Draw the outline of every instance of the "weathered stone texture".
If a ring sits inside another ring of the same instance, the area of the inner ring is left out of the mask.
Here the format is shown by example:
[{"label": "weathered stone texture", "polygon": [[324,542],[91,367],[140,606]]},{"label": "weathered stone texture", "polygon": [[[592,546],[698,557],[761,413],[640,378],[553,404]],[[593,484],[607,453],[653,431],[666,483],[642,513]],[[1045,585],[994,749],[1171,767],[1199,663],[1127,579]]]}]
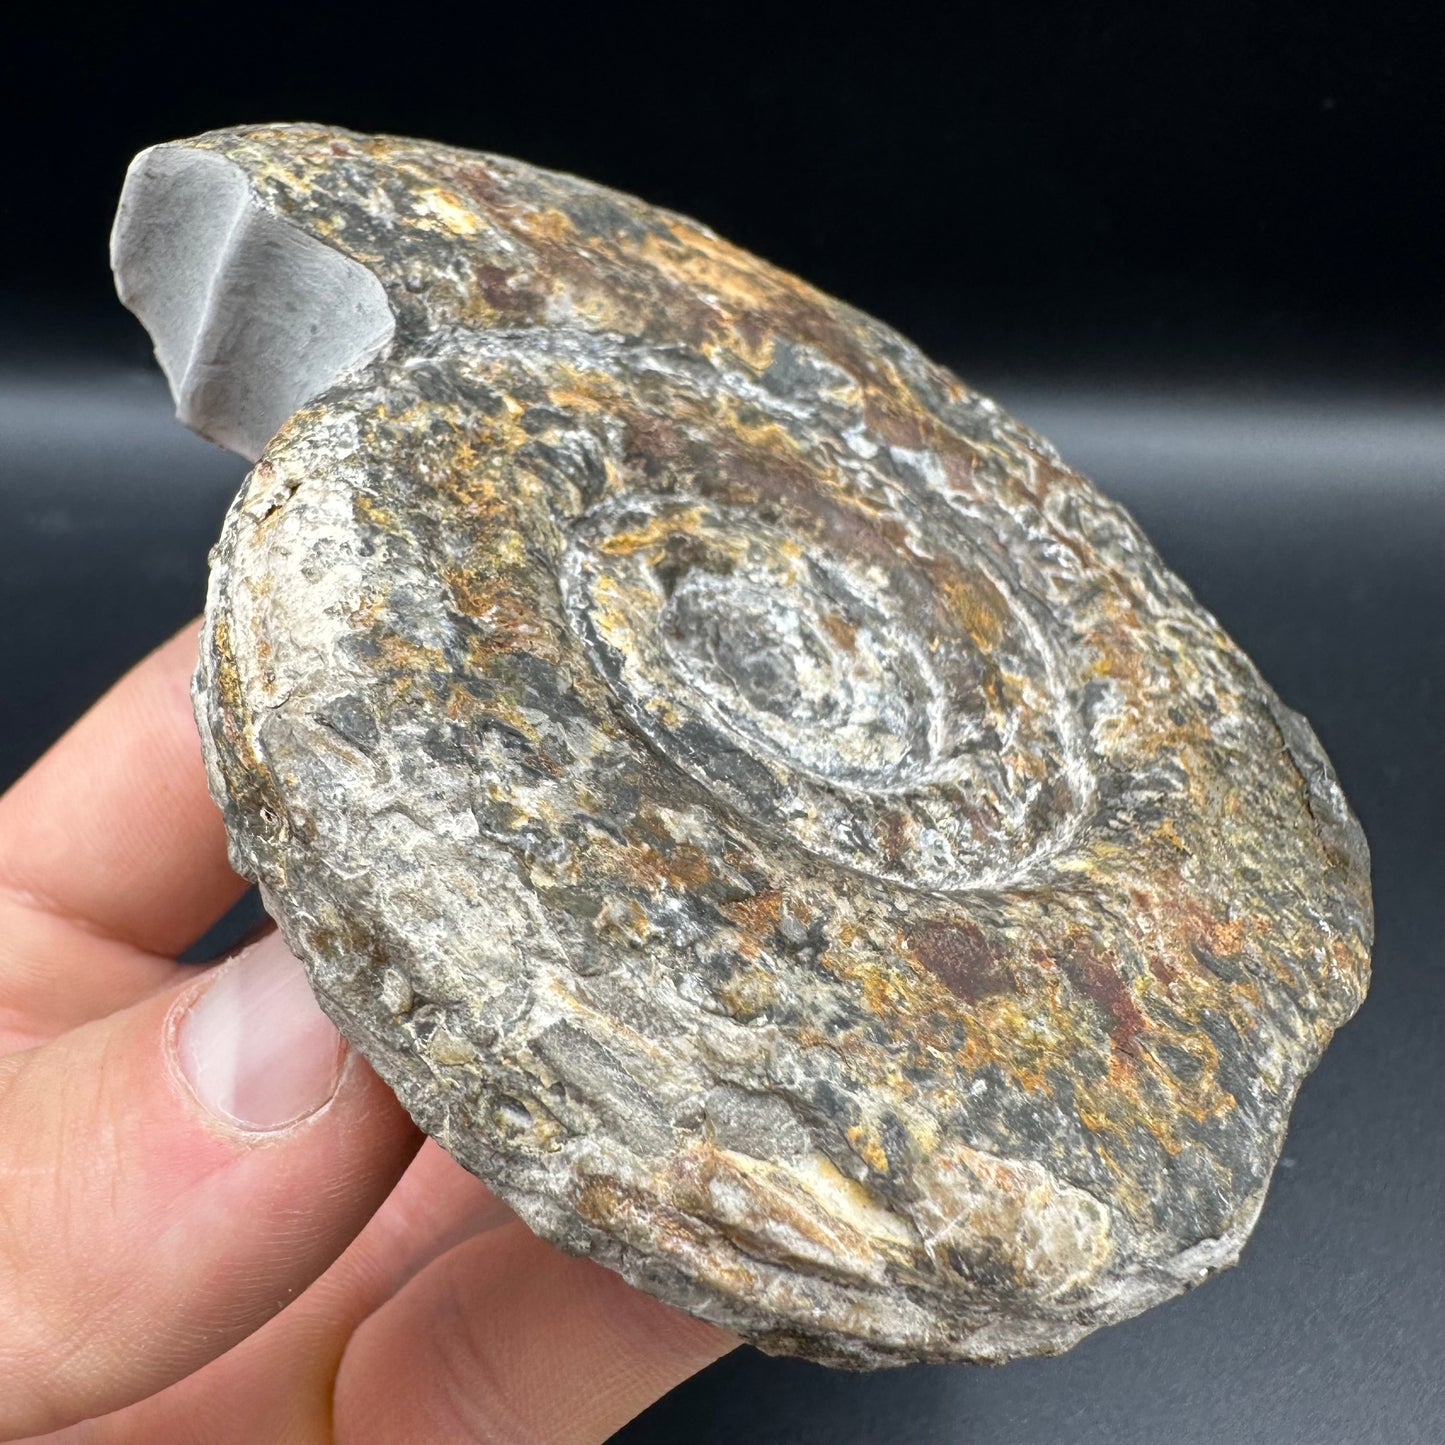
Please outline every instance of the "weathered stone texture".
[{"label": "weathered stone texture", "polygon": [[259,208],[372,273],[396,318],[393,338],[284,423],[236,499],[215,556],[196,698],[210,774],[239,869],[255,879],[328,1010],[426,1129],[548,1238],[771,1350],[853,1365],[1053,1353],[1234,1263],[1259,1211],[1298,1084],[1364,994],[1371,934],[1367,849],[1317,741],[1162,562],[1134,523],[1036,437],[885,327],[676,216],[575,179],[438,145],[284,125],[223,131],[187,143],[239,167]]}]

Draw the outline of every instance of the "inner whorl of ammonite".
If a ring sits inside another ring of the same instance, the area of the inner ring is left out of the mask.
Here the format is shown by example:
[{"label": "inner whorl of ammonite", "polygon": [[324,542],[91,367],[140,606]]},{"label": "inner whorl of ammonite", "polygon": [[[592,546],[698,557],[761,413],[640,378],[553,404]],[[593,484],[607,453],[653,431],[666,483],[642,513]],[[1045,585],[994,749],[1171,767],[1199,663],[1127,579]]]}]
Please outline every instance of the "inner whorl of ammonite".
[{"label": "inner whorl of ammonite", "polygon": [[[937,683],[916,640],[891,628],[889,618],[841,568],[759,547],[754,541],[743,558],[724,557],[717,572],[702,562],[677,580],[658,617],[663,652],[674,674],[704,700],[719,722],[765,752],[829,784],[875,791],[900,791],[927,780],[941,723]],[[665,571],[656,579],[665,590],[670,579]]]},{"label": "inner whorl of ammonite", "polygon": [[1068,707],[1033,630],[980,568],[946,578],[898,549],[881,559],[825,551],[743,507],[638,493],[615,497],[593,509],[573,530],[561,575],[570,623],[635,726],[667,757],[751,820],[788,834],[812,852],[889,880],[931,889],[994,886],[1060,847],[1077,818],[1088,785]]}]

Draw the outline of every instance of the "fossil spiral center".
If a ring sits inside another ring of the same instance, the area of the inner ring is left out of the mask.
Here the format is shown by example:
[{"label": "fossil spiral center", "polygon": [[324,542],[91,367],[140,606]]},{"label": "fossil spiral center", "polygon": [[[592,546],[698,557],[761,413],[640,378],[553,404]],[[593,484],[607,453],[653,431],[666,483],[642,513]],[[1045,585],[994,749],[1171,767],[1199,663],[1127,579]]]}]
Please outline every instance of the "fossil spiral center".
[{"label": "fossil spiral center", "polygon": [[560,573],[567,620],[633,726],[654,748],[742,815],[854,869],[928,889],[994,885],[1055,845],[1078,812],[1078,770],[1067,714],[1030,626],[998,584],[954,555],[900,547],[847,515],[800,517],[783,527],[752,510],[696,499],[630,492],[599,504],[572,530]]},{"label": "fossil spiral center", "polygon": [[702,570],[688,574],[669,597],[658,618],[664,651],[682,681],[707,702],[720,721],[762,750],[831,783],[876,789],[916,780],[929,755],[930,679],[910,651],[879,631],[860,599],[846,597],[811,568],[751,566],[720,576]]}]

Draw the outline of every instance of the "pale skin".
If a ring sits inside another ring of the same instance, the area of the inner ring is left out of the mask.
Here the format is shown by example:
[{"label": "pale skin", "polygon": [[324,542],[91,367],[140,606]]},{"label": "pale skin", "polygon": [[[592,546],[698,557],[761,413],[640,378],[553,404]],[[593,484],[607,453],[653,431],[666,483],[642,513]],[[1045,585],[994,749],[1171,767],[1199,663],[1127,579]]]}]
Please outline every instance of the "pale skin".
[{"label": "pale skin", "polygon": [[[201,970],[172,961],[240,896],[246,884],[228,868],[220,816],[208,796],[187,689],[197,650],[193,624],[137,665],[0,800],[0,1440],[86,1441],[88,1445],[351,1445],[481,1441],[489,1445],[585,1445],[602,1441],[664,1392],[731,1348],[732,1338],[634,1291],[615,1274],[547,1247],[414,1126],[360,1056],[342,1047],[300,986],[299,969],[274,935],[228,965]],[[300,1018],[314,1067],[302,1068],[265,1028],[265,1000],[275,994]],[[224,1013],[226,1051],[193,1021]],[[247,1073],[246,1049],[269,1046],[276,1062]],[[215,1106],[215,1097],[234,1099],[245,1128]]]}]

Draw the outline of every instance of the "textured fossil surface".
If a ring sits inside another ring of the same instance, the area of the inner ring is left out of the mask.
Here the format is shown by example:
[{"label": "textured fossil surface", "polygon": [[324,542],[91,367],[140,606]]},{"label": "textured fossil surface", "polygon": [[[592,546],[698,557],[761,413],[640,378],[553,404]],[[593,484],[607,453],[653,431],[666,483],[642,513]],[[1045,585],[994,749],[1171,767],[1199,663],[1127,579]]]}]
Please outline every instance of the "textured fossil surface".
[{"label": "textured fossil surface", "polygon": [[114,242],[121,292],[150,325],[186,417],[259,459],[216,548],[196,697],[211,780],[240,870],[255,878],[328,1009],[426,1129],[545,1236],[772,1350],[854,1365],[1053,1353],[1234,1263],[1262,1204],[1298,1084],[1365,991],[1371,926],[1366,845],[1316,739],[1162,563],[1133,522],[1034,436],[883,326],[674,215],[575,179],[439,145],[296,125],[221,131],[137,158]]}]

